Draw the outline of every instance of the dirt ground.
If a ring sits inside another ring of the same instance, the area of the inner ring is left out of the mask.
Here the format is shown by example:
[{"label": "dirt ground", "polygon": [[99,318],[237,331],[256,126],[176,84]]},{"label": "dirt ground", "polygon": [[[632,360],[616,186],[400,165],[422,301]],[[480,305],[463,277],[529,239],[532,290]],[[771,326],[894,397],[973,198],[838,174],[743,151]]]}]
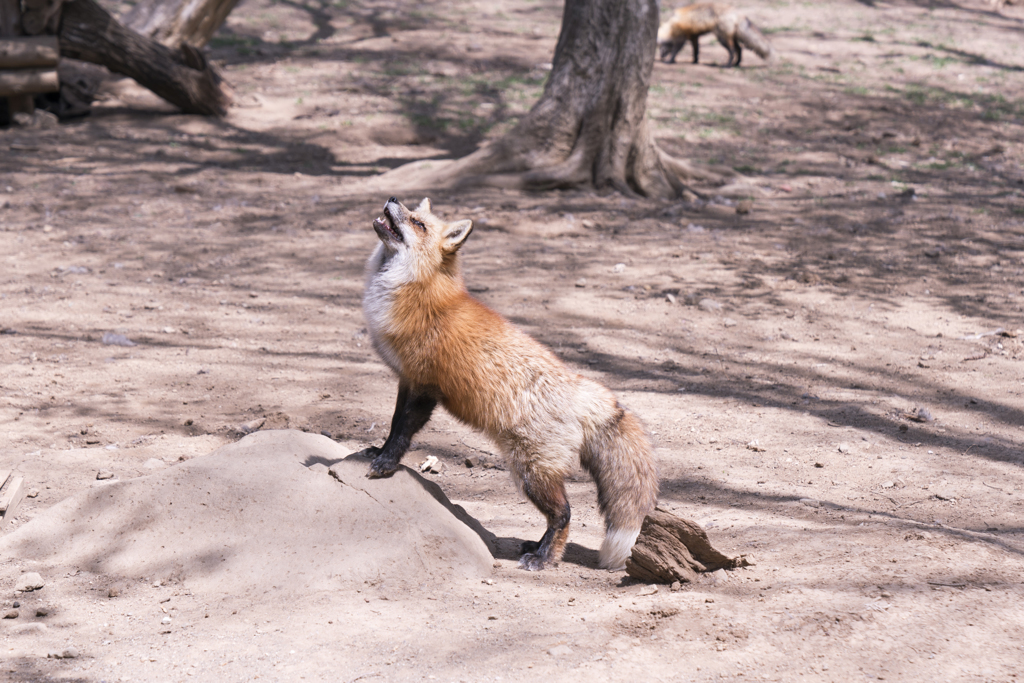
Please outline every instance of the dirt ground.
[{"label": "dirt ground", "polygon": [[[488,442],[440,411],[417,439],[407,465],[437,455],[444,467],[431,479],[499,538],[491,579],[414,583],[381,579],[325,591],[284,584],[259,593],[201,591],[172,576],[117,577],[0,558],[0,609],[21,602],[18,618],[0,620],[0,678],[18,681],[477,681],[524,680],[1013,681],[1024,674],[1024,451],[1024,40],[1024,6],[971,2],[746,2],[780,55],[769,67],[748,51],[740,69],[724,69],[726,50],[705,37],[701,63],[656,64],[648,108],[659,144],[720,178],[694,183],[707,201],[651,201],[585,191],[535,193],[489,190],[431,193],[437,212],[476,221],[462,260],[470,291],[549,346],[573,368],[606,384],[642,417],[657,441],[663,506],[701,523],[723,552],[751,555],[756,564],[670,592],[595,569],[602,528],[591,482],[581,475],[570,483],[574,518],[569,550],[560,566],[537,574],[516,569],[516,547],[542,533],[541,516],[518,496]],[[0,129],[0,467],[23,475],[30,493],[3,532],[20,527],[67,497],[96,485],[101,469],[124,481],[206,455],[254,427],[306,429],[357,446],[383,442],[390,418],[396,382],[369,346],[360,308],[363,263],[377,240],[370,223],[389,193],[415,203],[420,193],[366,191],[368,179],[408,161],[461,155],[508,129],[539,95],[558,32],[562,6],[552,0],[428,3],[243,0],[210,47],[239,101],[223,121],[180,115],[131,83],[115,83],[90,116],[49,129]],[[27,595],[12,591],[22,571],[39,571],[47,586]],[[46,658],[72,646],[77,658]]]}]

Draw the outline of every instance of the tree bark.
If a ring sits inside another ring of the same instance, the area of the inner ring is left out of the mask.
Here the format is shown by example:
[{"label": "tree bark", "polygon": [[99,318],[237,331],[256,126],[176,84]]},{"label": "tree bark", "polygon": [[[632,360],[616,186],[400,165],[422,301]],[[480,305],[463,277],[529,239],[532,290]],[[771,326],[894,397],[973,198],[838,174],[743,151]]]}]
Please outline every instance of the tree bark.
[{"label": "tree bark", "polygon": [[698,572],[703,572],[749,566],[750,562],[745,557],[730,558],[712,547],[705,531],[696,523],[679,517],[661,508],[656,508],[655,512],[645,518],[630,558],[626,559],[626,570],[629,575],[639,580],[651,583],[693,582]]},{"label": "tree bark", "polygon": [[121,25],[93,0],[70,0],[63,4],[59,34],[62,56],[99,64],[115,72],[128,76],[188,114],[223,115],[230,98],[220,87],[221,79],[197,49],[185,44],[177,50],[172,50]]},{"label": "tree bark", "polygon": [[184,42],[198,48],[206,45],[236,5],[239,0],[142,0],[121,18],[124,25],[173,49],[178,49]]},{"label": "tree bark", "polygon": [[646,114],[646,101],[654,62],[659,14],[657,0],[566,0],[560,34],[555,50],[551,74],[541,98],[512,131],[469,156],[439,168],[437,162],[413,164],[394,170],[381,178],[400,184],[439,187],[476,184],[548,189],[590,185],[651,197],[676,197],[686,188],[679,177],[686,174],[686,164],[670,159],[654,144]]}]

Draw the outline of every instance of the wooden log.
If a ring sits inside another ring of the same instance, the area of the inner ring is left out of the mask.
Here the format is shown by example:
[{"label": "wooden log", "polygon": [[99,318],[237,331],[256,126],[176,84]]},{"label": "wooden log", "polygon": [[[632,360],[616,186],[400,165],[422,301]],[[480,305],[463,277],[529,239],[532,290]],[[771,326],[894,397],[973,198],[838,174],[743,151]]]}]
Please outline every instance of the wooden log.
[{"label": "wooden log", "polygon": [[59,35],[62,56],[83,60],[104,66],[114,72],[128,76],[187,113],[207,115],[224,115],[231,98],[221,86],[221,78],[206,61],[202,53],[186,44],[176,52],[123,26],[93,0],[69,0],[63,4]]},{"label": "wooden log", "polygon": [[750,562],[745,557],[730,558],[712,547],[704,530],[696,523],[677,516],[661,508],[656,508],[655,512],[646,517],[631,555],[626,561],[626,570],[629,575],[639,580],[651,583],[693,582],[699,572],[703,572],[749,566]]},{"label": "wooden log", "polygon": [[56,69],[51,67],[42,69],[24,69],[0,71],[0,97],[10,97],[43,93],[55,92],[59,91],[59,81]]},{"label": "wooden log", "polygon": [[57,67],[59,54],[59,42],[57,36],[25,36],[17,37],[0,38],[0,70],[40,67]]},{"label": "wooden log", "polygon": [[21,477],[14,477],[0,495],[0,513],[2,513],[2,517],[0,517],[0,529],[17,513],[18,507],[24,497],[24,479]]}]

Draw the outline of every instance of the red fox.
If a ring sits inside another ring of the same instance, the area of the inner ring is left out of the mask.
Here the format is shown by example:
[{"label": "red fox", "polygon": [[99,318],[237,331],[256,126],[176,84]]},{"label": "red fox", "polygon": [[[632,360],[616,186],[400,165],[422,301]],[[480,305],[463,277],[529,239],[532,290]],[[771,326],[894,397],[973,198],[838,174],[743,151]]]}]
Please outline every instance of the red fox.
[{"label": "red fox", "polygon": [[743,45],[752,49],[762,58],[771,61],[774,56],[774,49],[762,33],[744,16],[729,5],[714,3],[698,3],[679,8],[659,27],[658,38],[661,60],[674,63],[677,54],[688,41],[693,45],[693,63],[698,63],[699,53],[699,37],[712,31],[729,53],[727,67],[740,66]]},{"label": "red fox", "polygon": [[380,357],[399,375],[398,394],[390,432],[383,446],[366,448],[362,453],[373,458],[368,477],[387,477],[396,471],[415,434],[426,424],[438,402],[457,419],[485,433],[502,450],[516,485],[547,519],[547,528],[539,542],[523,542],[519,566],[532,571],[560,561],[568,535],[571,513],[564,482],[577,459],[596,481],[599,507],[605,518],[606,534],[598,557],[601,568],[623,569],[646,515],[654,510],[658,492],[658,478],[650,439],[638,418],[619,403],[607,388],[570,371],[546,348],[468,294],[458,268],[458,251],[473,230],[471,220],[446,222],[433,213],[428,198],[412,211],[391,197],[373,226],[381,242],[369,258],[363,306],[372,342]]}]

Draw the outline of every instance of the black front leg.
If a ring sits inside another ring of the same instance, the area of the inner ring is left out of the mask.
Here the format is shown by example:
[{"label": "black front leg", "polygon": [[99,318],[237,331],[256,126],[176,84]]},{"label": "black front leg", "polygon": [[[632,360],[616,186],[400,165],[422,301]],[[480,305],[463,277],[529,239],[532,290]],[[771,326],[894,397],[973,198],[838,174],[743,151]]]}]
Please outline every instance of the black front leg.
[{"label": "black front leg", "polygon": [[402,458],[408,450],[414,435],[428,422],[437,403],[437,399],[427,393],[408,386],[405,382],[400,382],[397,400],[389,435],[382,448],[371,447],[362,452],[367,455],[375,456],[370,466],[368,477],[375,478],[390,476],[396,471]]}]

